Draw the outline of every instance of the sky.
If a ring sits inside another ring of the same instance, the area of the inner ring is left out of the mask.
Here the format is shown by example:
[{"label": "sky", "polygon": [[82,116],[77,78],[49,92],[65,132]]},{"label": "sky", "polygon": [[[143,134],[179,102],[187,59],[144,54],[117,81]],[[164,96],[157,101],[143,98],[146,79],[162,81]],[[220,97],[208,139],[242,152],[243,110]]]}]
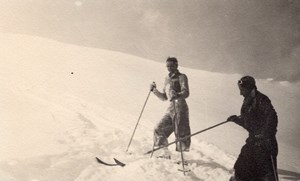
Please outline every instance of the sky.
[{"label": "sky", "polygon": [[113,0],[109,1],[103,0],[43,0],[2,0],[0,6],[0,31],[12,33],[35,35],[77,45],[118,51],[161,62],[165,61],[168,56],[176,56],[181,66],[217,72],[230,73],[249,74],[259,78],[269,78],[279,80],[300,81],[300,2],[296,0],[253,0],[249,1],[231,0],[153,0]]}]

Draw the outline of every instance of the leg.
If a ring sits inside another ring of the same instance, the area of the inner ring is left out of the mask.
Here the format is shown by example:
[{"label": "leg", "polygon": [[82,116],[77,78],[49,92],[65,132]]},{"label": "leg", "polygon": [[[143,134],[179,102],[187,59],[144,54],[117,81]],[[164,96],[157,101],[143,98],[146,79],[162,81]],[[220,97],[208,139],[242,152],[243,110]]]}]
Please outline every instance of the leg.
[{"label": "leg", "polygon": [[[177,121],[178,126],[175,130],[176,137],[181,138],[182,138],[191,134],[189,122],[189,111],[187,105],[181,105],[183,106],[178,106],[178,112],[177,112],[175,121]],[[182,151],[189,151],[190,146],[191,142],[191,138],[187,138],[181,142]],[[180,152],[180,148],[178,144],[177,143],[176,150]]]},{"label": "leg", "polygon": [[255,172],[255,162],[253,150],[253,147],[247,143],[247,144],[243,146],[236,162],[234,166],[235,172],[235,179],[238,180],[248,180],[252,178],[255,178],[256,173]]},{"label": "leg", "polygon": [[259,179],[259,180],[266,181],[277,181],[277,164],[276,155],[272,155],[272,151],[268,148],[261,146],[257,146],[255,149],[255,157],[256,161],[255,162],[257,163],[256,168],[257,175]]},{"label": "leg", "polygon": [[170,115],[168,114],[166,114],[157,125],[154,130],[154,146],[156,147],[160,147],[165,145],[169,143],[168,142],[167,138],[170,136],[173,131],[172,119]]}]

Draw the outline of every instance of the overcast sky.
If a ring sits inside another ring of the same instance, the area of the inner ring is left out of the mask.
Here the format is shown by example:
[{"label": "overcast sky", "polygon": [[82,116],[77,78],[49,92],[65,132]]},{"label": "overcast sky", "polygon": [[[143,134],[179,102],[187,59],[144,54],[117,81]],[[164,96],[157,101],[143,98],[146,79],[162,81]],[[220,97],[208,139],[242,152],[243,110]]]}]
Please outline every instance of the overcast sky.
[{"label": "overcast sky", "polygon": [[0,4],[0,32],[18,33],[41,36],[69,43],[85,46],[108,49],[127,53],[162,62],[169,56],[175,56],[180,60],[180,65],[195,68],[217,72],[250,74],[258,78],[274,78],[280,80],[300,81],[300,1],[293,0],[156,0],[19,0],[2,0]]}]

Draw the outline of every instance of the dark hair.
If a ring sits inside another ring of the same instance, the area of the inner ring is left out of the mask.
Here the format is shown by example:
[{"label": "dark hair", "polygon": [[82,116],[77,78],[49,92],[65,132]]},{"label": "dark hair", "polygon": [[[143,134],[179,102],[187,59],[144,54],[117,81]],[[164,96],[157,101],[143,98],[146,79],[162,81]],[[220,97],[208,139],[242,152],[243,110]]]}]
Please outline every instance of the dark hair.
[{"label": "dark hair", "polygon": [[248,90],[252,90],[253,88],[257,89],[255,79],[253,77],[249,76],[245,76],[241,78],[238,82],[238,86],[244,88],[246,88]]},{"label": "dark hair", "polygon": [[178,64],[178,60],[174,57],[168,57],[166,61],[167,62],[172,62],[176,64],[177,66]]}]

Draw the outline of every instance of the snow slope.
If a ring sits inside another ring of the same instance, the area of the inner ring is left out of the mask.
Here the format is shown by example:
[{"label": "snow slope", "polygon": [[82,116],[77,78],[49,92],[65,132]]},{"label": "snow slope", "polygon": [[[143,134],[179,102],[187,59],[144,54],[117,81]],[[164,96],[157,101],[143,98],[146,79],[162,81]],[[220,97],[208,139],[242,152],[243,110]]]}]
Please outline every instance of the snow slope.
[{"label": "snow slope", "polygon": [[[65,44],[46,39],[24,35],[0,34],[0,88],[0,180],[11,181],[70,181],[127,180],[229,180],[233,165],[247,134],[243,129],[231,123],[226,124],[193,137],[191,152],[185,156],[190,162],[190,171],[185,177],[182,172],[176,171],[182,167],[174,163],[178,154],[174,152],[174,146],[170,147],[174,160],[163,160],[142,155],[152,148],[152,134],[153,128],[163,114],[168,104],[151,95],[144,111],[128,153],[125,152],[131,135],[149,90],[149,84],[155,80],[160,90],[167,72],[164,64],[117,52],[88,48]],[[191,95],[187,101],[189,105],[192,133],[201,130],[224,121],[230,114],[238,114],[242,100],[236,87],[236,82],[241,75],[228,75],[183,68],[179,69],[188,75],[191,91]],[[280,149],[278,160],[281,180],[300,180],[299,127],[299,83],[275,82],[268,80],[258,80],[258,88],[270,97],[279,115],[278,137]],[[112,164],[114,157],[128,165],[124,167],[106,167],[95,162],[95,155]],[[175,140],[172,134],[170,141]]]}]

